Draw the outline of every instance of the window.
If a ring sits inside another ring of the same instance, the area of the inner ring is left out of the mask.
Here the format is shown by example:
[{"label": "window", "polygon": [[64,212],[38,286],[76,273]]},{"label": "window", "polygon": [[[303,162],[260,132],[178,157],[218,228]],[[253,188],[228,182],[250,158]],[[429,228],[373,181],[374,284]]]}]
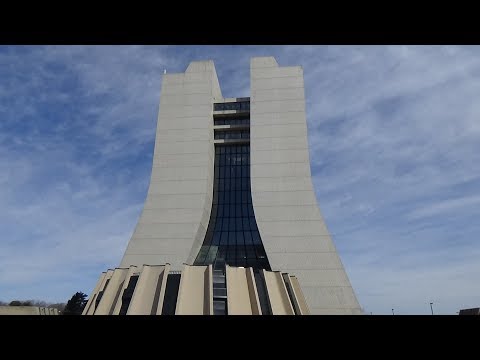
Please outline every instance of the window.
[{"label": "window", "polygon": [[214,198],[210,220],[204,242],[194,263],[196,265],[204,265],[213,264],[215,269],[224,269],[225,263],[234,266],[242,266],[271,270],[256,223],[251,197],[249,164],[250,160],[250,145],[231,145],[217,144],[215,148],[215,161]]},{"label": "window", "polygon": [[[242,130],[228,131],[224,131],[216,130],[214,134],[214,139],[248,139],[250,138],[250,134],[249,130]],[[232,158],[228,158],[227,162],[228,161]]]},{"label": "window", "polygon": [[250,123],[249,115],[245,117],[229,117],[215,118],[214,121],[214,126],[230,125],[235,126],[243,126],[247,125],[247,127]]},{"label": "window", "polygon": [[226,315],[226,300],[221,299],[217,299],[213,301],[213,307],[214,315]]},{"label": "window", "polygon": [[235,102],[215,103],[214,106],[214,111],[226,111],[230,110],[243,111],[249,111],[250,109],[250,102],[248,101],[244,101],[240,102]]}]

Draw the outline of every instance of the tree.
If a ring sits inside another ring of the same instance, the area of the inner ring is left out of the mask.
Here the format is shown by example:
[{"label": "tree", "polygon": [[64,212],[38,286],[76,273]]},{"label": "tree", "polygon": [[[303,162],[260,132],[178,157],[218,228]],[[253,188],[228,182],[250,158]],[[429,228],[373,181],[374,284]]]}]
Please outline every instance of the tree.
[{"label": "tree", "polygon": [[43,307],[50,307],[50,304],[45,301],[37,300],[28,300],[31,302],[32,306]]},{"label": "tree", "polygon": [[14,300],[9,303],[9,306],[32,306],[32,305],[31,301],[24,301]]},{"label": "tree", "polygon": [[88,300],[87,295],[82,292],[76,292],[67,303],[63,312],[64,315],[81,315],[82,312]]}]

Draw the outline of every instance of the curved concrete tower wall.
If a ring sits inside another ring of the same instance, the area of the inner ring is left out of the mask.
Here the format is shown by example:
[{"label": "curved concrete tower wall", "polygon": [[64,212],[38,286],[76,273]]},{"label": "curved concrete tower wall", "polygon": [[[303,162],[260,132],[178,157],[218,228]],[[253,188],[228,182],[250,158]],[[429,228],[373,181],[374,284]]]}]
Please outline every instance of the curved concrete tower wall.
[{"label": "curved concrete tower wall", "polygon": [[329,234],[316,202],[311,179],[305,110],[303,71],[301,67],[279,67],[273,56],[251,59],[251,140],[251,176],[252,198],[257,223],[269,261],[273,269],[294,274],[298,279],[312,314],[360,314],[361,310],[346,273]]},{"label": "curved concrete tower wall", "polygon": [[184,263],[192,263],[203,241],[209,221],[212,201],[214,164],[213,123],[212,119],[213,103],[222,99],[221,92],[213,62],[209,61],[191,62],[185,73],[175,74],[165,74],[163,77],[151,177],[145,205],[119,267],[127,267],[134,265],[170,263],[172,270],[181,270]]}]

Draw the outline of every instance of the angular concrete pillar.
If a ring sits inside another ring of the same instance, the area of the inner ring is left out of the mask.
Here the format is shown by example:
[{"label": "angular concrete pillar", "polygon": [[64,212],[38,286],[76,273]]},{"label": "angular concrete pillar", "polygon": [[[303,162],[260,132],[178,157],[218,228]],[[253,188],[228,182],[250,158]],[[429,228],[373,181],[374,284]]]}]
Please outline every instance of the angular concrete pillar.
[{"label": "angular concrete pillar", "polygon": [[213,277],[212,266],[193,266],[185,265],[184,269],[181,276],[175,315],[213,315]]},{"label": "angular concrete pillar", "polygon": [[226,270],[227,298],[228,315],[261,315],[261,308],[252,268],[235,267],[231,267],[227,265]]},{"label": "angular concrete pillar", "polygon": [[112,315],[116,302],[121,295],[122,286],[125,280],[125,278],[129,269],[127,268],[116,268],[113,272],[112,276],[109,282],[108,286],[105,290],[101,299],[95,311],[95,315]]},{"label": "angular concrete pillar", "polygon": [[135,288],[127,313],[127,315],[155,315],[161,312],[165,291],[166,281],[170,267],[168,263],[167,265],[144,265]]}]

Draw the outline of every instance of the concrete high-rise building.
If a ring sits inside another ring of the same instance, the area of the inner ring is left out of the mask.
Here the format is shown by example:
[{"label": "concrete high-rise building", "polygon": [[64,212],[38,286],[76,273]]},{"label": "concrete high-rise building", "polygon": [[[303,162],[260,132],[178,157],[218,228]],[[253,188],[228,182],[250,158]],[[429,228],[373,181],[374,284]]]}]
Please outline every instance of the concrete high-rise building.
[{"label": "concrete high-rise building", "polygon": [[318,207],[312,184],[308,148],[303,71],[300,66],[280,67],[273,57],[251,58],[250,80],[251,98],[223,98],[213,61],[191,62],[185,73],[163,75],[159,112],[151,177],[145,205],[119,267],[103,273],[85,309],[84,314],[232,314],[239,313],[262,314],[362,314],[361,309]]}]

